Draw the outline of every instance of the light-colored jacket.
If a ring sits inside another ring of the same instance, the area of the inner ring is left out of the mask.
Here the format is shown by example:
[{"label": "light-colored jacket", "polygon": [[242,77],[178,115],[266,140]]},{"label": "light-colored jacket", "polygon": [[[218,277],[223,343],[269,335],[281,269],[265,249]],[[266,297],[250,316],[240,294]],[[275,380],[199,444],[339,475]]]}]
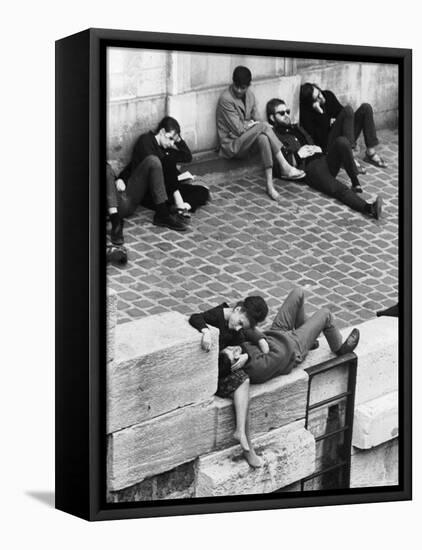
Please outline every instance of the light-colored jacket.
[{"label": "light-colored jacket", "polygon": [[234,96],[230,87],[221,94],[217,106],[216,115],[217,129],[221,154],[226,157],[231,158],[237,156],[243,148],[243,140],[237,139],[245,133],[245,124],[252,119],[255,120],[256,114],[256,101],[253,93],[248,87],[245,97],[245,101]]}]

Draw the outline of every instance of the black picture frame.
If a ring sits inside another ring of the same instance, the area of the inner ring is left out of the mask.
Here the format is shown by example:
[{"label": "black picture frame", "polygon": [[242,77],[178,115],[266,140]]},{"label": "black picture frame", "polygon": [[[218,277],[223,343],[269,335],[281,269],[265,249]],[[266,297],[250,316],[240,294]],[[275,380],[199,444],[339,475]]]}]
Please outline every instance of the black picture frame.
[{"label": "black picture frame", "polygon": [[[412,498],[411,433],[412,429],[411,372],[411,255],[412,65],[412,50],[374,47],[156,33],[99,29],[89,29],[56,42],[56,508],[88,520],[101,520],[329,505],[407,500]],[[105,500],[105,353],[106,323],[104,206],[105,194],[99,183],[104,179],[105,139],[105,49],[109,46],[125,46],[207,52],[239,53],[347,60],[375,61],[379,63],[397,63],[399,68],[399,180],[400,184],[399,285],[400,304],[399,355],[400,360],[399,379],[400,414],[399,486],[321,492],[273,494],[255,496],[199,498],[188,501],[165,501],[110,504]]]}]

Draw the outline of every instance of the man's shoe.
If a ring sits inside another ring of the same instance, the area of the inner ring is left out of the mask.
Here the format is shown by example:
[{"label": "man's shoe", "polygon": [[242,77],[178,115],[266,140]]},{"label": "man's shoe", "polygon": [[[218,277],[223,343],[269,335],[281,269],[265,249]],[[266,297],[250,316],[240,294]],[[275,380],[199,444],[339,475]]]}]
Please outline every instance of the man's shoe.
[{"label": "man's shoe", "polygon": [[371,214],[376,220],[380,219],[382,214],[382,210],[383,200],[381,196],[378,196],[375,201],[371,205]]},{"label": "man's shoe", "polygon": [[107,262],[118,265],[125,265],[128,259],[127,257],[127,253],[126,249],[122,246],[116,246],[110,245],[112,246],[107,246],[106,250],[106,254]]},{"label": "man's shoe", "polygon": [[113,245],[118,246],[119,246],[123,245],[124,241],[123,234],[123,228],[124,220],[123,222],[122,218],[116,226],[112,226],[110,233],[110,239]]},{"label": "man's shoe", "polygon": [[185,223],[175,214],[168,214],[164,216],[159,216],[155,213],[153,220],[153,224],[162,227],[166,227],[178,231],[186,231],[187,227]]},{"label": "man's shoe", "polygon": [[313,343],[310,348],[311,351],[319,348],[319,341],[316,339]]},{"label": "man's shoe", "polygon": [[355,328],[354,328],[349,335],[345,341],[336,353],[339,356],[341,356],[351,352],[356,348],[359,342],[360,334],[359,330]]}]

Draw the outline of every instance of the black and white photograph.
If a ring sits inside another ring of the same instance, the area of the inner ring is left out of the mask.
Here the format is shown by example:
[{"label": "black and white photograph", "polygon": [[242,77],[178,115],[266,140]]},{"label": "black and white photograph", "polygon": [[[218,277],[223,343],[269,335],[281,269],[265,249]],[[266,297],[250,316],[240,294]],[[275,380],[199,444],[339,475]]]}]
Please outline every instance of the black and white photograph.
[{"label": "black and white photograph", "polygon": [[400,149],[403,137],[399,64],[382,60],[316,55],[225,53],[223,41],[219,52],[188,51],[162,47],[108,46],[106,51],[105,146],[106,228],[107,351],[106,368],[106,503],[117,506],[129,503],[182,502],[218,498],[265,495],[284,500],[299,494],[344,494],[359,489],[399,489],[400,483],[399,330],[399,259]]}]

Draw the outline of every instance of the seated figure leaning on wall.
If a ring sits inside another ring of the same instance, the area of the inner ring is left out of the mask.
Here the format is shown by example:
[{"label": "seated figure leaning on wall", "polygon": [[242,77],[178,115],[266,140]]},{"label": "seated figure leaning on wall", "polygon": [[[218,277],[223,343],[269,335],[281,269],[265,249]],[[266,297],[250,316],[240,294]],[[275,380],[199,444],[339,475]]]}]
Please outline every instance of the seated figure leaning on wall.
[{"label": "seated figure leaning on wall", "polygon": [[[237,346],[228,346],[221,351],[219,361],[227,368],[231,368],[237,371],[243,370],[248,376],[252,384],[263,383],[277,376],[290,373],[295,366],[304,360],[309,350],[316,347],[316,340],[322,331],[331,350],[339,356],[353,351],[358,344],[360,335],[359,330],[354,328],[344,342],[329,309],[322,308],[307,319],[305,315],[305,297],[303,289],[298,288],[291,291],[281,307],[274,320],[270,329],[262,332],[255,336],[246,330],[245,337],[249,339]],[[262,352],[262,341],[263,337],[268,345],[268,352]],[[257,337],[261,340],[260,348],[257,344]]]},{"label": "seated figure leaning on wall", "polygon": [[[312,137],[315,143],[321,147],[324,152],[328,150],[336,139],[341,135],[346,139],[357,155],[357,140],[360,134],[363,133],[366,149],[364,161],[381,168],[387,167],[386,163],[375,149],[379,142],[376,131],[372,106],[368,103],[362,103],[355,113],[350,105],[343,106],[331,90],[321,90],[318,85],[307,82],[301,86],[300,97],[300,123]],[[357,171],[362,174],[367,173],[356,160]]]},{"label": "seated figure leaning on wall", "polygon": [[[350,145],[344,137],[337,137],[324,155],[320,146],[315,145],[310,135],[300,126],[291,123],[290,111],[282,99],[274,98],[267,103],[266,108],[267,118],[277,136],[283,144],[283,153],[289,162],[305,170],[306,176],[306,183],[313,188],[335,198],[355,211],[361,212],[377,219],[381,218],[382,210],[382,197],[378,196],[373,203],[367,202],[355,193],[356,186],[360,186],[356,171],[353,156]],[[352,182],[351,188],[335,178],[343,165]]]},{"label": "seated figure leaning on wall", "polygon": [[246,67],[238,66],[233,73],[233,81],[229,88],[223,92],[218,101],[216,115],[217,129],[220,146],[220,154],[226,158],[244,158],[258,150],[265,170],[267,194],[274,200],[279,200],[279,194],[274,187],[273,176],[273,163],[277,163],[280,169],[280,177],[284,179],[296,180],[304,178],[304,172],[290,165],[283,156],[281,152],[281,144],[268,123],[255,120],[256,116],[256,103],[254,94],[250,89],[252,77],[250,70]]},{"label": "seated figure leaning on wall", "polygon": [[[164,117],[159,124],[155,132],[150,131],[141,135],[136,142],[133,149],[130,161],[120,174],[116,184],[119,194],[119,214],[122,219],[134,213],[139,204],[154,208],[155,212],[153,224],[179,231],[185,231],[187,227],[185,216],[173,211],[173,205],[184,213],[192,209],[192,205],[184,201],[180,190],[182,185],[178,183],[176,162],[190,162],[192,158],[191,152],[180,136],[180,125],[173,117]],[[208,200],[208,190],[200,186],[190,186],[193,188],[192,202],[196,207]]]}]

